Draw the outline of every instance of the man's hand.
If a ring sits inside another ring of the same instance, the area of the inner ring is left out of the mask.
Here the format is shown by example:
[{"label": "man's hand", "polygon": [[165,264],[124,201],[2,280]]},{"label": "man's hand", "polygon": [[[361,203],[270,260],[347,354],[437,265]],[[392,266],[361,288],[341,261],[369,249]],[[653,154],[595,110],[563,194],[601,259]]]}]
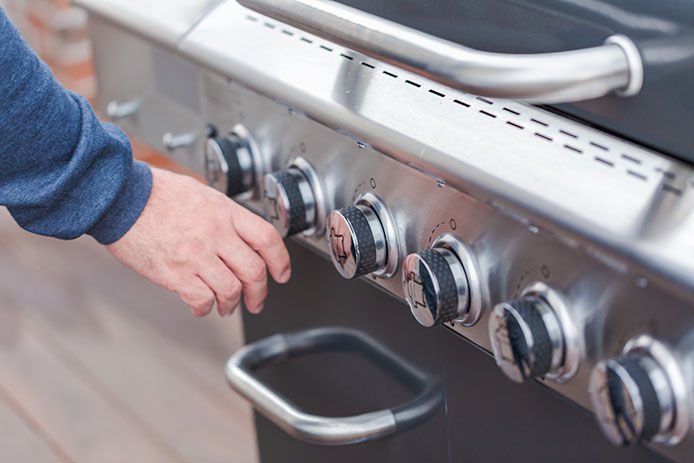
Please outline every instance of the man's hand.
[{"label": "man's hand", "polygon": [[141,215],[131,229],[118,241],[105,247],[114,257],[132,269],[154,282],[177,293],[183,301],[191,306],[196,317],[207,315],[212,309],[216,299],[219,315],[230,315],[240,301],[243,291],[246,307],[253,313],[261,312],[267,292],[267,269],[277,282],[284,283],[290,279],[290,262],[288,253],[278,232],[267,222],[215,190],[191,178],[152,167],[153,184],[150,197]]}]

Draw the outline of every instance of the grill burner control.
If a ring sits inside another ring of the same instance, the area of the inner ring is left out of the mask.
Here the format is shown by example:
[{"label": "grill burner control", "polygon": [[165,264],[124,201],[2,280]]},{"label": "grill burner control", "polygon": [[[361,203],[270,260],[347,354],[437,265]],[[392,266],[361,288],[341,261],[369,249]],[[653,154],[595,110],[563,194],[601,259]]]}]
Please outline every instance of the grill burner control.
[{"label": "grill burner control", "polygon": [[398,254],[397,234],[392,217],[381,200],[371,193],[367,193],[359,197],[354,205],[331,212],[328,218],[329,242],[331,253],[331,260],[340,274],[344,277],[349,279],[370,274],[386,278],[392,276],[397,269],[398,259]]},{"label": "grill burner control", "polygon": [[591,375],[589,388],[594,409],[603,432],[613,444],[625,446],[651,440],[673,445],[679,442],[686,434],[689,428],[687,396],[685,383],[677,361],[663,344],[646,335],[642,335],[628,342],[621,357],[601,361],[597,364]]},{"label": "grill burner control", "polygon": [[447,234],[437,238],[431,249],[418,253],[409,254],[404,260],[402,275],[403,289],[412,313],[418,322],[424,326],[430,327],[437,323],[456,321],[469,326],[476,322],[481,311],[481,292],[477,270],[471,253],[463,243],[452,235]]},{"label": "grill burner control", "polygon": [[214,136],[208,139],[205,151],[205,176],[209,185],[231,197],[243,193],[252,189],[256,182],[256,173],[258,160],[255,154],[250,136],[242,126],[236,126],[233,132],[222,136]]},{"label": "grill burner control", "polygon": [[558,292],[541,283],[535,283],[526,289],[520,299],[509,303],[497,304],[490,317],[489,330],[492,348],[497,365],[513,381],[522,382],[530,378],[545,377],[564,382],[574,375],[580,362],[581,352],[578,335],[566,304]]},{"label": "grill burner control", "polygon": [[275,226],[283,237],[301,233],[314,236],[322,233],[324,229],[324,212],[322,188],[316,172],[309,162],[303,158],[299,157],[291,161],[285,170],[265,175],[264,180],[263,198],[266,218]]}]

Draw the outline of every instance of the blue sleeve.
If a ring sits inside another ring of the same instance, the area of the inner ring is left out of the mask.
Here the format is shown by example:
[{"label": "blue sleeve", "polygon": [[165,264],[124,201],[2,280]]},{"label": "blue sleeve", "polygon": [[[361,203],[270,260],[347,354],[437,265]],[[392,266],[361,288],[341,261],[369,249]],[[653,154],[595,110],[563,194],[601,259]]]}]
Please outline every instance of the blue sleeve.
[{"label": "blue sleeve", "polygon": [[133,160],[131,147],[125,134],[114,125],[100,122],[87,101],[79,95],[64,89],[54,78],[48,67],[34,54],[0,8],[0,205],[6,206],[19,225],[28,231],[64,239],[71,239],[87,233],[103,244],[115,242],[131,228],[149,199],[152,183],[151,172],[146,164]]}]

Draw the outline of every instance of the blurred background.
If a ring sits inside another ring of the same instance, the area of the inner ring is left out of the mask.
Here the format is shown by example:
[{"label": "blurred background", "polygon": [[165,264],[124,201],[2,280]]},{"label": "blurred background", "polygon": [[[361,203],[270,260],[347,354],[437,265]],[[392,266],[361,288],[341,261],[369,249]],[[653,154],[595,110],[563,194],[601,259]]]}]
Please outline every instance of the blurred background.
[{"label": "blurred background", "polygon": [[[222,370],[229,355],[243,343],[239,312],[224,321],[215,315],[197,320],[176,296],[148,282],[112,259],[102,247],[88,237],[69,242],[32,235],[20,229],[4,208],[0,208],[0,461],[23,462],[63,461],[68,462],[174,461],[187,462],[251,462],[257,460],[252,414],[244,402],[227,388]],[[94,103],[98,97],[84,12],[70,5],[68,0],[0,0],[0,4],[31,46],[52,69],[57,79],[66,87],[84,95]],[[182,168],[133,139],[135,156],[150,163],[179,172]]]}]

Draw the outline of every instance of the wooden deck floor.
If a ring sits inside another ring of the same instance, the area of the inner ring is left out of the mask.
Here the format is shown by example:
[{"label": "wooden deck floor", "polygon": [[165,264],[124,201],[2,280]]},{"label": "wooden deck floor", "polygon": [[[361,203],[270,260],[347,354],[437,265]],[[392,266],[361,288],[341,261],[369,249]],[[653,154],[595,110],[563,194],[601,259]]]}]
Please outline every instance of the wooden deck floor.
[{"label": "wooden deck floor", "polygon": [[211,462],[257,462],[251,411],[244,402],[227,388],[222,370],[227,357],[242,343],[239,317],[195,319],[175,296],[142,279],[111,258],[91,237],[68,242],[34,236],[20,230],[3,207],[0,211],[0,461],[15,462]]}]

